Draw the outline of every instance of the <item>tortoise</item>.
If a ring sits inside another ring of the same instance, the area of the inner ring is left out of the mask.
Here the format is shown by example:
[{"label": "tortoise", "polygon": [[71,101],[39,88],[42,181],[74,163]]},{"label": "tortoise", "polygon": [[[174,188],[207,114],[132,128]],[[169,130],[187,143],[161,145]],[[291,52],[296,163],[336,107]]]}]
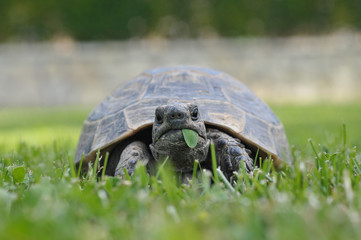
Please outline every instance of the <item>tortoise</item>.
[{"label": "tortoise", "polygon": [[[193,170],[194,161],[198,160],[203,169],[212,169],[209,147],[210,141],[214,143],[217,163],[226,177],[230,178],[243,162],[248,173],[254,169],[254,160],[256,156],[266,159],[269,155],[278,169],[282,163],[291,163],[290,152],[283,125],[267,105],[239,81],[220,71],[194,66],[174,66],[154,69],[146,71],[118,88],[95,108],[85,120],[76,152],[75,162],[78,166],[82,158],[84,164],[94,160],[99,149],[102,155],[109,151],[109,157],[106,174],[116,176],[123,176],[125,167],[131,176],[137,164],[143,164],[148,167],[166,158],[173,163],[175,170],[186,174]],[[188,129],[195,142],[191,147],[186,140],[184,129]]]}]

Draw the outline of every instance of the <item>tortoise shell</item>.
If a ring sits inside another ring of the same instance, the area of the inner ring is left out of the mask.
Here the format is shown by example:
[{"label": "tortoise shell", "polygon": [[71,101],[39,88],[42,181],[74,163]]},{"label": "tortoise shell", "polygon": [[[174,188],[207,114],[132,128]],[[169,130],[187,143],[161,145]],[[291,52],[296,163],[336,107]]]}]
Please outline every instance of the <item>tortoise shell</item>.
[{"label": "tortoise shell", "polygon": [[198,67],[175,66],[175,67],[160,68],[146,71],[117,89],[94,109],[85,121],[76,152],[76,161],[77,165],[84,154],[84,162],[93,161],[98,150],[108,149],[140,131],[152,127],[156,107],[176,101],[197,103],[200,113],[206,125],[220,129],[238,138],[249,148],[254,151],[259,152],[259,156],[271,155],[277,167],[282,160],[286,162],[291,161],[289,148],[283,126],[279,120],[267,105],[244,85],[227,74],[219,71]]}]

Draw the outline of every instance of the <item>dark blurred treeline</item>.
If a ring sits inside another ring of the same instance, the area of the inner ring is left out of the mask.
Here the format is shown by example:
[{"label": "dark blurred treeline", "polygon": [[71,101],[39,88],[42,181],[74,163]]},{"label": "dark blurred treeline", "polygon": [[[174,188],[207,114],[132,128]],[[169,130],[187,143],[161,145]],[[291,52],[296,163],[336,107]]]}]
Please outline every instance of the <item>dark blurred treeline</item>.
[{"label": "dark blurred treeline", "polygon": [[342,28],[361,30],[361,0],[29,0],[0,0],[0,41],[46,40],[61,36],[69,36],[77,40],[106,40],[158,36],[170,38],[187,37],[230,36],[251,36],[305,34],[323,33]]}]

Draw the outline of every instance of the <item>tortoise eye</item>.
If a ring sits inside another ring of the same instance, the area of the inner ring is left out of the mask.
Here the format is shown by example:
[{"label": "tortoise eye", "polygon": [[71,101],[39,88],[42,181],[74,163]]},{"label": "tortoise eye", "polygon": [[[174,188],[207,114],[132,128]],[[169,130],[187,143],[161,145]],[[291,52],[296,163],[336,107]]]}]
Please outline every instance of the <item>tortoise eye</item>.
[{"label": "tortoise eye", "polygon": [[155,115],[156,119],[156,121],[158,124],[162,124],[163,122],[163,115],[159,109],[156,109]]},{"label": "tortoise eye", "polygon": [[198,108],[196,107],[194,108],[193,108],[191,112],[191,116],[192,120],[195,120],[193,121],[198,120]]}]

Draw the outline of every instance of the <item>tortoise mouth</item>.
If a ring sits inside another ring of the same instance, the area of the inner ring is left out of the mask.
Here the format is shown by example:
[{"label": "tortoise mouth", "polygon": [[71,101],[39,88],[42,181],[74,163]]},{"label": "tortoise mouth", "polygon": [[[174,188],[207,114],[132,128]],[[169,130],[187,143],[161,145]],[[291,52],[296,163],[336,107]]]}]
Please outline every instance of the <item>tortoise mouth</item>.
[{"label": "tortoise mouth", "polygon": [[208,151],[210,140],[198,135],[198,141],[196,147],[190,148],[186,143],[181,129],[172,129],[161,135],[161,137],[154,143],[150,144],[150,148],[153,156],[156,160],[163,160],[167,158],[171,161],[173,166],[175,170],[180,171],[187,172],[192,170],[194,165],[194,161],[197,160],[201,162],[205,161]]},{"label": "tortoise mouth", "polygon": [[182,131],[182,129],[189,129],[193,130],[198,133],[198,137],[204,141],[205,139],[206,141],[206,137],[202,135],[202,133],[196,129],[194,128],[184,128],[180,129],[171,129],[161,134],[159,138],[155,140],[155,144],[156,143],[159,141],[167,141],[171,143],[173,145],[184,145],[186,144],[184,138]]}]

